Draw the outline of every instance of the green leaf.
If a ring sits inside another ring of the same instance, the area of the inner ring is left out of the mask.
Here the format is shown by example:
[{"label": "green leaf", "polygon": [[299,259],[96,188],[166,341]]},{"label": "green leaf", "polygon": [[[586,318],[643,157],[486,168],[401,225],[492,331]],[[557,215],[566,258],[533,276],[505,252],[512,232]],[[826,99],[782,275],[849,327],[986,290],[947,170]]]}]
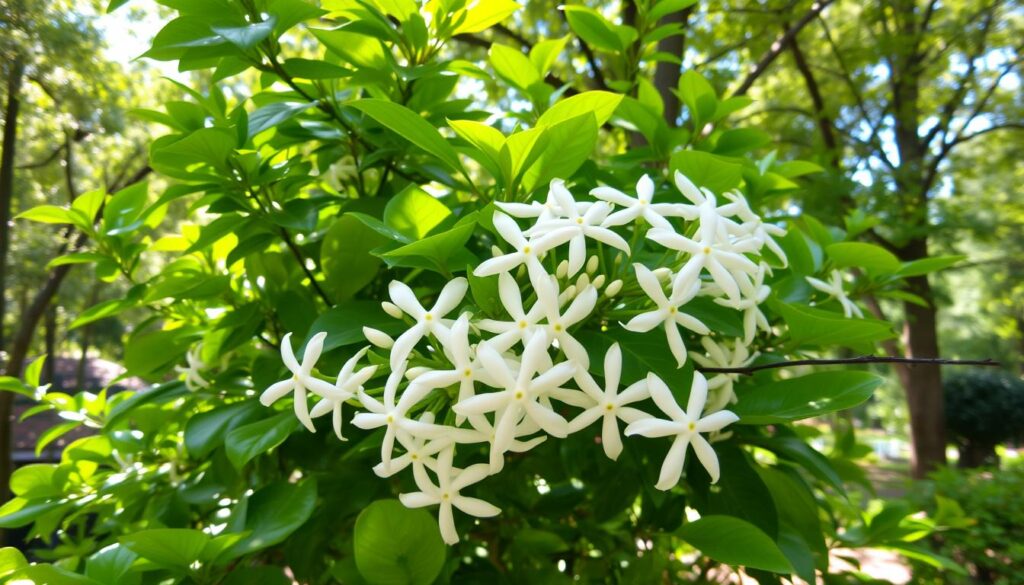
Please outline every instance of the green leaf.
[{"label": "green leaf", "polygon": [[156,564],[170,568],[181,569],[187,569],[198,560],[201,553],[209,541],[210,536],[198,530],[174,528],[162,528],[141,531],[129,534],[120,538],[119,542],[136,554]]},{"label": "green leaf", "polygon": [[352,72],[342,67],[324,61],[298,58],[291,58],[284,61],[282,65],[285,71],[291,76],[303,79],[315,80],[324,79],[333,79],[351,76]]},{"label": "green leaf", "polygon": [[821,481],[830,484],[839,494],[845,494],[844,487],[842,479],[826,457],[806,443],[804,439],[797,436],[792,431],[782,427],[777,435],[772,437],[752,438],[744,439],[749,443],[766,449],[773,452],[782,459],[792,461],[804,468],[812,475]]},{"label": "green leaf", "polygon": [[717,154],[727,156],[738,156],[766,145],[771,142],[771,136],[765,132],[761,130],[753,128],[737,128],[727,130],[719,136],[714,151]]},{"label": "green leaf", "polygon": [[151,375],[167,368],[178,360],[189,344],[189,339],[182,335],[181,331],[172,329],[147,332],[132,337],[129,343],[125,345],[123,364],[131,375],[144,376]]},{"label": "green leaf", "polygon": [[416,186],[410,186],[391,199],[386,206],[383,217],[384,223],[389,227],[401,233],[412,240],[418,240],[424,237],[451,215],[451,210],[436,198]]},{"label": "green leaf", "polygon": [[21,568],[28,566],[28,563],[21,551],[13,547],[4,547],[0,549],[0,578],[1,578]]},{"label": "green leaf", "polygon": [[245,50],[250,49],[269,37],[273,31],[276,23],[276,16],[270,15],[266,20],[237,27],[231,27],[211,26],[211,30],[219,35],[240,49]]},{"label": "green leaf", "polygon": [[90,222],[94,221],[99,210],[101,208],[106,197],[106,192],[102,189],[96,189],[80,195],[74,199],[70,208],[80,211]]},{"label": "green leaf", "polygon": [[145,209],[148,198],[148,181],[143,181],[122,189],[113,195],[106,204],[103,215],[103,230],[107,235],[128,229],[138,221]]},{"label": "green leaf", "polygon": [[542,40],[538,42],[530,49],[529,58],[539,76],[543,78],[548,72],[556,61],[564,49],[570,37],[571,36],[567,35],[560,38]]},{"label": "green leaf", "polygon": [[462,167],[456,152],[441,135],[438,130],[418,114],[401,105],[385,100],[369,98],[350,102],[348,105],[363,112],[383,126],[391,130],[439,159],[452,170],[461,171]]},{"label": "green leaf", "polygon": [[227,434],[225,442],[227,458],[238,470],[255,457],[281,444],[293,432],[298,428],[298,421],[291,412],[285,412],[270,418],[238,427]]},{"label": "green leaf", "polygon": [[336,220],[331,226],[324,237],[320,250],[321,268],[324,274],[326,287],[332,292],[331,297],[335,302],[347,300],[353,296],[376,278],[383,262],[370,252],[386,243],[388,239],[379,234],[351,214],[346,214]]},{"label": "green leaf", "polygon": [[467,267],[466,273],[469,283],[472,296],[475,303],[481,309],[490,317],[497,317],[503,315],[503,306],[500,299],[499,294],[498,276],[479,277],[474,275],[471,267]]},{"label": "green leaf", "polygon": [[898,258],[892,253],[878,245],[860,242],[840,242],[826,246],[826,251],[836,268],[860,267],[873,274],[891,274],[900,270],[901,264]]},{"label": "green leaf", "polygon": [[417,257],[427,259],[441,274],[450,275],[449,263],[459,251],[464,251],[464,247],[474,230],[476,223],[476,211],[460,220],[454,227],[449,230],[430,236],[381,254],[382,258],[391,261],[411,257]]},{"label": "green leaf", "polygon": [[56,497],[62,494],[62,489],[54,484],[54,476],[57,466],[49,464],[29,464],[15,470],[10,479],[10,490],[16,496],[21,496],[27,499]]},{"label": "green leaf", "polygon": [[23,219],[40,223],[51,224],[66,224],[75,223],[70,209],[53,205],[40,205],[29,209],[15,216],[15,219]]},{"label": "green leaf", "polygon": [[648,373],[654,373],[673,388],[685,386],[688,390],[692,373],[692,367],[678,368],[675,360],[664,341],[656,336],[616,329],[614,335],[586,330],[580,331],[575,335],[593,357],[590,364],[590,371],[603,377],[603,357],[612,343],[619,342],[623,355],[622,381],[623,386],[645,378]]},{"label": "green leaf", "polygon": [[126,299],[113,299],[99,303],[82,312],[70,325],[69,329],[73,330],[84,325],[109,317],[116,315],[130,308],[137,306],[138,302],[133,299]]},{"label": "green leaf", "polygon": [[714,116],[718,106],[718,99],[715,90],[705,78],[695,71],[689,69],[680,77],[676,92],[681,101],[686,105],[694,125],[695,131],[699,131]]},{"label": "green leaf", "polygon": [[130,572],[132,565],[139,556],[126,547],[118,544],[114,544],[104,548],[90,556],[86,562],[85,571],[86,576],[101,583],[112,585],[118,585],[128,580],[122,580]]},{"label": "green leaf", "polygon": [[275,482],[262,487],[249,498],[246,512],[245,531],[250,534],[224,552],[219,560],[230,559],[264,549],[282,542],[306,522],[313,514],[317,499],[317,485],[314,479],[306,479],[298,483],[290,483],[286,481]]},{"label": "green leaf", "polygon": [[44,499],[40,500],[29,500],[24,498],[16,497],[6,502],[0,509],[0,528],[18,528],[29,524],[44,514],[67,505],[61,501]]},{"label": "green leaf", "polygon": [[673,171],[678,170],[688,177],[697,187],[704,187],[718,194],[723,193],[739,186],[742,179],[742,166],[724,157],[700,151],[688,150],[682,150],[672,155],[669,168]]},{"label": "green leaf", "polygon": [[897,276],[906,277],[922,275],[940,271],[955,265],[964,260],[967,256],[959,255],[949,255],[947,256],[937,256],[903,263],[901,267],[895,273]]},{"label": "green leaf", "polygon": [[597,143],[599,127],[592,112],[586,112],[580,115],[544,128],[548,144],[534,164],[527,170],[522,179],[522,186],[528,193],[539,187],[545,187],[553,178],[568,178],[578,170],[581,165],[589,159]]},{"label": "green leaf", "polygon": [[422,509],[408,509],[396,500],[380,500],[374,502],[360,513],[355,523],[354,548],[356,564],[360,574],[372,585],[430,585],[440,573],[445,561],[446,548],[440,536],[437,523],[432,516]]},{"label": "green leaf", "polygon": [[792,341],[797,345],[826,346],[837,346],[858,348],[864,345],[891,338],[895,335],[889,322],[872,319],[846,319],[842,314],[804,306],[780,302],[776,300],[769,300],[769,306],[786,321]]},{"label": "green leaf", "polygon": [[147,389],[136,392],[126,399],[119,402],[111,409],[104,424],[104,428],[114,428],[121,419],[140,407],[147,404],[164,404],[190,392],[182,381],[174,381],[163,384],[154,385]]},{"label": "green leaf", "polygon": [[18,584],[22,583],[64,585],[109,585],[105,583],[101,583],[58,566],[47,563],[39,563],[21,568],[10,575],[8,582]]},{"label": "green leaf", "polygon": [[47,358],[47,354],[43,354],[31,362],[25,369],[23,376],[25,383],[32,387],[39,387],[41,384],[41,376],[42,368]]},{"label": "green leaf", "polygon": [[605,91],[587,91],[559,101],[541,115],[536,124],[538,128],[548,126],[552,126],[560,122],[568,120],[589,112],[594,114],[595,120],[598,126],[604,125],[611,117],[623,99],[623,95]]},{"label": "green leaf", "polygon": [[477,33],[485,30],[505,19],[521,8],[521,5],[513,0],[487,0],[489,1],[471,3],[471,7],[467,9],[466,17],[453,31],[452,35]]},{"label": "green leaf", "polygon": [[799,420],[850,408],[866,401],[883,381],[879,376],[866,372],[836,370],[838,371],[819,372],[766,384],[738,387],[739,402],[729,408],[741,417],[740,423],[761,425]]},{"label": "green leaf", "polygon": [[223,443],[226,433],[233,428],[232,423],[237,419],[242,418],[256,410],[255,402],[243,401],[223,406],[191,416],[186,423],[184,433],[184,442],[190,456],[195,459],[202,459]]},{"label": "green leaf", "polygon": [[70,421],[50,427],[40,435],[36,442],[35,453],[37,458],[48,445],[60,437],[77,428],[82,424],[80,421]]},{"label": "green leaf", "polygon": [[106,11],[108,14],[114,11],[127,3],[131,0],[110,0],[107,6]]},{"label": "green leaf", "polygon": [[254,111],[248,115],[248,135],[250,138],[270,128],[275,127],[285,121],[310,108],[312,104],[297,102],[277,102],[262,107]]},{"label": "green leaf", "polygon": [[79,252],[56,257],[46,264],[46,269],[48,270],[58,266],[65,265],[83,264],[101,261],[108,259],[109,257],[103,254],[91,252]]},{"label": "green leaf", "polygon": [[741,519],[729,516],[709,515],[684,525],[675,534],[699,550],[705,555],[719,562],[734,566],[740,566],[768,571],[780,574],[789,574],[793,572],[791,564],[773,540],[755,526]]},{"label": "green leaf", "polygon": [[380,42],[376,39],[360,34],[339,29],[330,30],[320,29],[308,29],[326,48],[340,57],[346,62],[356,67],[356,69],[381,70],[389,67],[388,61]]},{"label": "green leaf", "polygon": [[575,5],[562,7],[571,29],[584,41],[593,47],[601,50],[616,53],[622,52],[624,48],[620,37],[613,26],[598,12],[588,7]]},{"label": "green leaf", "polygon": [[195,164],[200,163],[209,165],[219,172],[226,174],[231,172],[226,162],[236,146],[236,137],[234,133],[224,128],[211,127],[197,130],[177,141],[159,148],[155,148],[151,154],[151,162],[157,171],[167,170],[173,176]]},{"label": "green leaf", "polygon": [[463,120],[456,120],[448,119],[448,124],[456,133],[460,137],[478,150],[484,158],[483,163],[494,176],[499,179],[506,179],[512,168],[507,168],[500,153],[505,143],[505,136],[495,128],[478,122]]},{"label": "green leaf", "polygon": [[540,81],[540,76],[528,57],[518,50],[507,46],[495,43],[491,47],[489,51],[489,59],[496,73],[502,78],[518,89],[525,92],[532,85]]},{"label": "green leaf", "polygon": [[651,8],[646,17],[652,22],[657,22],[663,17],[671,13],[683,10],[697,3],[697,0],[658,0]]}]

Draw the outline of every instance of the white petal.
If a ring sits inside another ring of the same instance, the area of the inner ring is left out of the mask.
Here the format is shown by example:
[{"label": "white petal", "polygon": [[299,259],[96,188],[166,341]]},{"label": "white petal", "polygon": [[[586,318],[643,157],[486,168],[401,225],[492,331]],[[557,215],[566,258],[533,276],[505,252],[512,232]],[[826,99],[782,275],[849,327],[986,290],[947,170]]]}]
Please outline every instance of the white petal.
[{"label": "white petal", "polygon": [[583,266],[586,259],[586,243],[584,234],[580,232],[569,241],[569,255],[568,276],[574,276]]},{"label": "white petal", "polygon": [[599,404],[582,412],[569,422],[569,433],[573,433],[581,431],[603,416],[604,410],[604,406]]},{"label": "white petal", "polygon": [[681,367],[685,364],[687,357],[686,348],[680,332],[674,319],[665,322],[665,330],[668,344],[671,352],[677,361],[677,367]]},{"label": "white petal", "polygon": [[719,480],[720,474],[719,462],[716,454],[714,450],[704,437],[700,435],[693,435],[691,439],[695,453],[698,459],[707,471],[711,478],[711,483],[714,484]]},{"label": "white petal", "polygon": [[661,283],[653,271],[652,271],[642,264],[636,263],[634,269],[638,283],[642,289],[655,304],[660,307],[668,304],[668,300],[662,288]]},{"label": "white petal", "polygon": [[292,377],[287,379],[277,382],[266,389],[260,396],[260,402],[265,406],[269,406],[295,389],[295,381]]},{"label": "white petal", "polygon": [[618,343],[613,343],[609,348],[606,353],[604,361],[604,370],[605,386],[610,392],[615,393],[620,383],[622,360],[622,354],[621,349]]},{"label": "white petal", "polygon": [[615,416],[605,415],[602,427],[602,444],[605,453],[611,460],[616,460],[621,453],[623,447],[618,428],[617,419]]},{"label": "white petal", "polygon": [[525,406],[528,416],[542,428],[546,432],[551,435],[559,438],[563,438],[567,436],[569,431],[568,427],[568,423],[562,416],[547,408],[541,405],[536,401],[531,400],[525,402]]},{"label": "white petal", "polygon": [[399,368],[400,364],[406,361],[409,357],[414,349],[416,344],[423,338],[424,332],[424,328],[421,324],[416,324],[402,334],[395,342],[392,348],[389,359],[390,367],[394,370]]},{"label": "white petal", "polygon": [[661,324],[666,322],[664,311],[658,310],[654,310],[635,316],[627,323],[623,327],[630,331],[641,333],[649,331]]},{"label": "white petal", "polygon": [[300,366],[295,357],[291,343],[291,339],[292,333],[288,332],[281,340],[281,354],[282,360],[287,368],[294,374],[300,374],[302,371]]},{"label": "white petal", "polygon": [[674,175],[675,184],[678,190],[688,199],[695,204],[699,204],[704,202],[704,198],[701,193],[697,188],[685,175],[678,171],[676,171]]},{"label": "white petal", "polygon": [[408,508],[420,508],[435,505],[439,503],[439,499],[423,492],[413,492],[411,493],[407,493],[399,494],[399,498],[402,504]]},{"label": "white petal", "polygon": [[596,198],[605,201],[627,208],[631,207],[636,203],[635,199],[616,189],[606,186],[604,187],[598,187],[591,190],[590,194]]},{"label": "white petal", "polygon": [[647,377],[647,382],[650,394],[652,399],[663,412],[675,421],[685,421],[686,415],[678,405],[669,388],[657,375],[650,372]]},{"label": "white petal", "polygon": [[434,319],[439,319],[456,308],[463,299],[468,289],[468,282],[466,278],[462,277],[457,277],[448,282],[443,288],[431,312]]},{"label": "white petal", "polygon": [[660,471],[658,482],[655,487],[660,490],[667,491],[678,484],[685,462],[686,451],[690,441],[687,436],[680,435],[674,441],[667,454]]},{"label": "white petal", "polygon": [[687,413],[692,420],[697,420],[700,416],[707,400],[708,388],[707,380],[703,374],[697,371],[694,371],[690,392],[687,404]]},{"label": "white petal", "polygon": [[504,308],[511,318],[515,320],[520,319],[525,315],[522,304],[522,294],[519,286],[514,277],[510,274],[506,272],[499,275],[498,285],[499,298]]},{"label": "white petal", "polygon": [[678,435],[683,429],[680,423],[653,418],[646,418],[629,424],[623,433],[627,436],[639,435],[651,438],[665,437]]},{"label": "white petal", "polygon": [[389,283],[389,295],[393,303],[414,319],[418,321],[422,316],[425,311],[411,289],[404,283],[400,281],[394,280]]},{"label": "white petal", "polygon": [[484,277],[506,272],[510,271],[523,263],[526,257],[523,253],[517,251],[512,253],[489,259],[483,262],[475,268],[473,274],[479,277]]},{"label": "white petal", "polygon": [[495,412],[505,407],[509,402],[509,397],[506,391],[478,394],[458,403],[453,406],[453,410],[457,413],[463,415],[474,415]]},{"label": "white petal", "polygon": [[728,410],[720,410],[702,418],[695,424],[695,430],[700,433],[706,433],[720,430],[729,425],[739,420],[739,416]]},{"label": "white petal", "polygon": [[501,237],[519,252],[526,244],[526,239],[518,225],[512,218],[505,214],[496,211],[493,216],[493,224]]},{"label": "white petal", "polygon": [[442,537],[446,544],[453,545],[459,542],[459,536],[456,530],[453,515],[452,507],[450,502],[442,502],[439,511],[439,526]]},{"label": "white petal", "polygon": [[500,514],[501,510],[495,506],[483,500],[464,496],[459,496],[453,500],[453,505],[463,512],[472,516],[480,518],[492,517]]}]

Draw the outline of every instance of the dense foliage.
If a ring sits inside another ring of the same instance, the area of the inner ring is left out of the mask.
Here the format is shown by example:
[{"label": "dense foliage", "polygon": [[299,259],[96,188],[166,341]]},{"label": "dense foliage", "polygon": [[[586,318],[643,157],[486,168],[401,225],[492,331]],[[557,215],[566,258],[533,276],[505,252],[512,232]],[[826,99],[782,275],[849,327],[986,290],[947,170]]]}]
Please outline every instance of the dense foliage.
[{"label": "dense foliage", "polygon": [[[751,99],[722,96],[700,73],[685,71],[673,91],[684,107],[679,120],[664,119],[665,99],[645,81],[662,40],[682,31],[659,20],[694,3],[685,1],[638,2],[633,24],[618,24],[581,5],[564,8],[571,35],[537,42],[528,52],[493,42],[486,54],[452,50],[452,44],[512,17],[515,2],[385,1],[220,0],[167,2],[176,15],[156,37],[147,56],[205,72],[205,82],[158,110],[136,110],[138,117],[168,129],[149,146],[150,165],[173,184],[152,194],[148,183],[81,194],[69,206],[41,205],[21,214],[22,220],[73,226],[90,243],[52,263],[91,265],[99,279],[128,285],[128,293],[78,314],[74,328],[131,311],[145,312],[125,339],[124,366],[154,385],[140,393],[63,395],[39,384],[40,361],[3,389],[24,393],[68,420],[41,437],[40,448],[80,425],[97,432],[66,447],[60,464],[23,466],[11,480],[14,498],[0,509],[0,527],[26,527],[39,541],[31,567],[15,550],[4,549],[5,576],[68,583],[229,582],[321,582],[386,583],[619,581],[640,583],[710,580],[739,569],[767,584],[791,575],[840,583],[859,577],[833,571],[828,556],[835,547],[887,547],[956,571],[956,565],[916,544],[937,526],[903,505],[850,515],[824,501],[848,502],[847,484],[864,482],[850,450],[817,451],[796,422],[859,405],[870,397],[879,377],[863,371],[716,373],[711,368],[765,364],[847,348],[866,352],[895,335],[889,322],[865,317],[856,300],[866,294],[910,299],[905,282],[957,262],[956,256],[902,260],[881,246],[857,241],[869,219],[826,225],[795,205],[807,179],[823,170],[812,162],[778,157],[766,132],[735,121]],[[577,44],[600,54],[614,73],[603,90],[579,91],[550,76]],[[673,440],[628,439],[615,448],[620,423],[602,413],[604,428],[588,425],[618,387],[636,389],[625,434],[678,437]],[[191,221],[171,236],[154,237],[169,207],[185,208]],[[479,375],[487,394],[443,374],[462,370]],[[495,400],[538,389],[522,412]],[[531,334],[496,341],[526,317]],[[429,513],[400,504],[440,507],[441,530]],[[412,474],[391,469],[404,456]],[[662,411],[672,422],[642,420]]]},{"label": "dense foliage", "polygon": [[947,425],[953,435],[961,444],[961,464],[981,464],[975,460],[975,452],[992,457],[996,445],[1009,442],[1019,442],[1024,436],[1024,381],[1007,373],[995,371],[970,371],[951,376],[944,381]]}]

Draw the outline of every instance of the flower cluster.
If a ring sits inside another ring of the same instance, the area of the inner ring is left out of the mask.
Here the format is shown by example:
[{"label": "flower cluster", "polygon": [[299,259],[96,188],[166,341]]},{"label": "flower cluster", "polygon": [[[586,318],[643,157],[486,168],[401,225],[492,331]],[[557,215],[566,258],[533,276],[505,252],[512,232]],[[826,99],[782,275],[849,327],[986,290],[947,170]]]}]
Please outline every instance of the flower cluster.
[{"label": "flower cluster", "polygon": [[[362,408],[350,422],[361,429],[385,429],[376,473],[384,478],[410,468],[419,490],[399,497],[409,507],[438,506],[441,534],[449,545],[458,541],[453,509],[478,518],[500,513],[493,504],[462,494],[468,487],[502,470],[508,454],[528,451],[551,436],[561,438],[600,423],[600,444],[613,461],[623,450],[622,435],[672,439],[656,487],[666,491],[678,484],[690,446],[714,482],[719,478],[718,460],[711,444],[738,417],[725,408],[736,399],[732,375],[693,375],[685,410],[677,401],[666,380],[651,372],[641,379],[622,380],[627,367],[620,343],[595,343],[595,339],[614,341],[616,328],[662,336],[680,368],[690,358],[704,367],[743,366],[757,357],[747,349],[759,330],[771,330],[759,307],[770,291],[763,281],[770,268],[760,255],[765,247],[784,265],[787,259],[773,238],[785,232],[755,215],[739,192],[727,193],[722,201],[676,172],[675,185],[685,201],[653,203],[655,184],[647,175],[638,182],[635,197],[605,186],[591,191],[592,200],[577,200],[559,179],[552,182],[544,203],[498,203],[492,224],[502,243],[474,271],[475,277],[495,277],[503,314],[491,319],[462,310],[469,285],[465,278],[451,279],[426,307],[407,284],[393,280],[384,310],[408,326],[396,339],[377,329],[363,330],[372,345],[388,351],[383,388],[368,387],[379,366],[357,367],[370,348],[363,349],[345,363],[333,384],[313,373],[327,334],[319,333],[309,340],[299,363],[287,335],[282,342],[282,359],[293,376],[266,389],[260,400],[266,405],[292,393],[296,417],[312,432],[314,418],[332,413],[335,433],[343,439],[342,406],[347,403]],[[711,330],[688,305],[700,296],[743,314],[744,337],[722,343],[711,338]],[[455,468],[456,450],[480,453],[485,446],[488,460]],[[695,335],[704,351],[687,351],[686,338]],[[317,400],[310,410],[309,393]]]}]

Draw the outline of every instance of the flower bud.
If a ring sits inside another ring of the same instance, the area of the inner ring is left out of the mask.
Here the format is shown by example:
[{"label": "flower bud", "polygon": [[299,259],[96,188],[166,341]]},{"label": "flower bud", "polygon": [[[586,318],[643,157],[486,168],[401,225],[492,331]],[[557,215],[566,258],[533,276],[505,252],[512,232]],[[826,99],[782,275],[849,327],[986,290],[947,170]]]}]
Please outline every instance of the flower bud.
[{"label": "flower bud", "polygon": [[563,259],[558,265],[555,273],[556,277],[560,279],[565,278],[568,273],[568,261]]},{"label": "flower bud", "polygon": [[388,301],[384,301],[381,305],[383,309],[386,313],[394,318],[399,319],[403,318],[404,314],[402,310],[396,305]]},{"label": "flower bud", "polygon": [[605,294],[609,297],[613,297],[617,295],[621,290],[623,286],[623,281],[620,279],[616,279],[607,286],[605,290]]},{"label": "flower bud", "polygon": [[578,277],[576,284],[577,289],[582,290],[587,288],[590,284],[590,278],[588,274],[584,273]]},{"label": "flower bud", "polygon": [[599,265],[599,259],[596,255],[592,255],[588,260],[586,266],[586,273],[592,274],[596,271]]},{"label": "flower bud", "polygon": [[564,290],[560,296],[560,300],[564,301],[565,300],[573,299],[577,294],[577,287],[574,285],[570,285]]},{"label": "flower bud", "polygon": [[424,366],[418,366],[410,368],[406,371],[405,376],[410,381],[414,380],[421,375],[433,370],[432,368]]},{"label": "flower bud", "polygon": [[615,255],[613,259],[613,263],[616,265],[620,264],[624,259],[625,258],[624,253],[620,252]]},{"label": "flower bud", "polygon": [[383,349],[390,349],[394,343],[394,339],[383,331],[376,329],[364,326],[362,330],[364,337],[372,344]]},{"label": "flower bud", "polygon": [[492,245],[491,247],[491,251],[492,257],[497,257],[503,255],[503,254],[500,248],[496,245]]},{"label": "flower bud", "polygon": [[604,285],[606,281],[606,277],[603,273],[595,277],[592,283],[594,287],[600,289]]},{"label": "flower bud", "polygon": [[672,272],[669,268],[665,267],[660,267],[652,271],[654,275],[658,278],[658,280],[664,283],[670,281],[672,278]]}]

